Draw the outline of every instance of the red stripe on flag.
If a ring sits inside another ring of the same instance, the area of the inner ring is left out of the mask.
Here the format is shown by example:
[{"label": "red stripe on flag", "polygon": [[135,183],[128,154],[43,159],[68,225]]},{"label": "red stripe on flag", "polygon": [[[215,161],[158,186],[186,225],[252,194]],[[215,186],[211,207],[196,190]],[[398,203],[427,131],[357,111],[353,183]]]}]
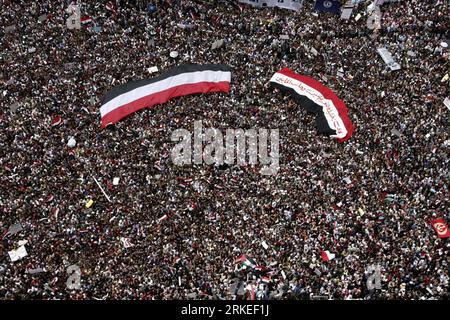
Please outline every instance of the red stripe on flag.
[{"label": "red stripe on flag", "polygon": [[87,16],[80,19],[81,24],[82,23],[87,23],[92,22],[92,18],[89,16]]},{"label": "red stripe on flag", "polygon": [[119,107],[104,115],[101,120],[102,124],[102,128],[104,128],[109,124],[113,124],[133,113],[144,108],[149,108],[166,102],[173,98],[199,93],[220,92],[224,92],[228,93],[230,89],[230,82],[226,81],[220,82],[200,82],[191,84],[187,84],[174,87],[146,96]]}]

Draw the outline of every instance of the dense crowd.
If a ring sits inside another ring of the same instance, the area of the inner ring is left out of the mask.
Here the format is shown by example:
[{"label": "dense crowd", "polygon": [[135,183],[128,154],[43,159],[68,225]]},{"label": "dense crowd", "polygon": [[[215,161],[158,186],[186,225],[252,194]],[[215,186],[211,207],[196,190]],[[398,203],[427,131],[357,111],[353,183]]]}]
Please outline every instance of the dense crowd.
[{"label": "dense crowd", "polygon": [[[429,221],[438,216],[449,222],[449,111],[443,103],[448,94],[449,53],[444,44],[450,37],[449,3],[445,0],[408,0],[381,6],[381,29],[375,32],[367,27],[366,3],[357,4],[349,21],[329,13],[313,14],[313,1],[306,1],[299,12],[281,9],[259,9],[229,1],[209,3],[194,1],[83,1],[80,5],[82,15],[91,17],[98,28],[66,29],[68,1],[24,1],[0,0],[0,237],[0,299],[318,299],[447,299],[449,282],[448,240],[438,238]],[[160,72],[184,63],[218,63],[232,66],[231,94],[217,93],[182,97],[150,109],[141,110],[105,130],[100,127],[99,103],[105,92],[120,83],[157,76],[147,70],[156,65]],[[261,176],[258,166],[173,165],[170,155],[172,131],[181,128],[192,130],[194,120],[203,120],[203,127],[228,128],[264,128],[280,130],[280,171],[274,176]],[[334,90],[347,106],[355,132],[345,144],[316,134],[314,117],[287,97],[266,86],[273,73],[284,67],[315,78]],[[391,71],[376,52],[379,47],[389,48],[402,70]],[[81,288],[69,288],[67,267],[77,265],[81,271]],[[370,267],[379,265],[381,273],[381,290],[367,287]],[[23,239],[28,255],[13,263],[8,254]],[[325,249],[337,256],[326,263],[320,256]],[[257,269],[236,260],[243,255],[255,263]],[[225,39],[225,46],[212,50],[212,42]],[[10,227],[20,223],[22,230],[8,234]],[[66,146],[71,136],[77,141],[74,148]],[[94,179],[103,187],[111,202],[105,197]],[[179,56],[171,59],[171,51],[177,51]]]}]

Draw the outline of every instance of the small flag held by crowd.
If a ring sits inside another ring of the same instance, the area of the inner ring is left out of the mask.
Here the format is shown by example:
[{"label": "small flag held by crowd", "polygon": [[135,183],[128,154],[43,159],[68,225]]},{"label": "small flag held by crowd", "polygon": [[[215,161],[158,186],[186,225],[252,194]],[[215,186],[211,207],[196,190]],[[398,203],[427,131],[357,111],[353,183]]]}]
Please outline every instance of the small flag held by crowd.
[{"label": "small flag held by crowd", "polygon": [[323,261],[325,261],[326,262],[331,260],[335,258],[335,254],[334,254],[327,250],[322,250],[321,254]]},{"label": "small flag held by crowd", "polygon": [[247,267],[254,268],[256,267],[256,262],[253,260],[249,258],[245,255],[244,254],[235,259],[235,263],[242,263],[245,268]]},{"label": "small flag held by crowd", "polygon": [[266,283],[270,283],[271,279],[270,276],[262,276],[261,279],[262,282]]},{"label": "small flag held by crowd", "polygon": [[431,223],[439,238],[450,238],[450,230],[449,232],[448,227],[445,223],[443,219],[439,218],[438,219],[432,220]]},{"label": "small flag held by crowd", "polygon": [[93,20],[90,16],[86,16],[82,18],[81,17],[80,21],[83,27],[88,27],[93,21]]},{"label": "small flag held by crowd", "polygon": [[53,126],[57,126],[61,125],[63,121],[62,120],[61,116],[60,116],[57,115],[53,117],[51,121],[51,125]]}]

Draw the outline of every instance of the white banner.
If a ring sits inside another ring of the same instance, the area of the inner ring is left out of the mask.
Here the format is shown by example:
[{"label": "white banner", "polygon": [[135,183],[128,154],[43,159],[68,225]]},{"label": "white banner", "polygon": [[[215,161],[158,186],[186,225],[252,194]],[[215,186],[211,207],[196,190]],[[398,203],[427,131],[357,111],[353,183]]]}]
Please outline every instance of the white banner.
[{"label": "white banner", "polygon": [[255,6],[256,7],[277,7],[298,11],[302,6],[303,0],[239,0],[240,3],[243,3]]},{"label": "white banner", "polygon": [[22,258],[27,256],[28,254],[25,248],[25,246],[21,245],[18,249],[10,251],[8,253],[12,262],[14,262],[19,260]]},{"label": "white banner", "polygon": [[148,73],[153,74],[151,73],[155,73],[159,71],[157,66],[154,66],[147,69]]},{"label": "white banner", "polygon": [[343,20],[349,20],[351,16],[354,7],[355,6],[351,4],[349,5],[345,5],[342,9],[341,13],[341,17],[339,17]]},{"label": "white banner", "polygon": [[400,70],[401,68],[401,66],[396,62],[394,60],[390,52],[385,48],[378,48],[377,50],[383,60],[392,71]]}]

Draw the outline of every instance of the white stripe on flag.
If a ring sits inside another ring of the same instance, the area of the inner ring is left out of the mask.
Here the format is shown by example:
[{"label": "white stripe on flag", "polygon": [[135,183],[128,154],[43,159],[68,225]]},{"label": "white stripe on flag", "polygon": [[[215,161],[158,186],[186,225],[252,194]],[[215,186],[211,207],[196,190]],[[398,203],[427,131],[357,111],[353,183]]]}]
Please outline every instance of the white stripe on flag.
[{"label": "white stripe on flag", "polygon": [[102,117],[115,109],[132,102],[149,95],[166,90],[177,86],[202,82],[222,82],[226,81],[231,82],[231,72],[227,71],[215,71],[207,70],[205,71],[200,71],[180,74],[145,86],[139,87],[133,90],[124,93],[109,101],[100,108],[100,112]]},{"label": "white stripe on flag", "polygon": [[[306,97],[311,100],[315,103],[321,106],[329,126],[334,130],[336,130],[337,135],[331,135],[331,137],[336,138],[344,138],[347,134],[347,130],[341,118],[340,117],[339,113],[332,100],[323,97],[322,93],[300,81],[294,78],[289,77],[281,73],[276,72],[270,81],[278,83],[282,85],[293,89],[299,94]],[[322,99],[317,99],[318,96],[322,97]],[[283,79],[280,82],[280,78]]]}]

